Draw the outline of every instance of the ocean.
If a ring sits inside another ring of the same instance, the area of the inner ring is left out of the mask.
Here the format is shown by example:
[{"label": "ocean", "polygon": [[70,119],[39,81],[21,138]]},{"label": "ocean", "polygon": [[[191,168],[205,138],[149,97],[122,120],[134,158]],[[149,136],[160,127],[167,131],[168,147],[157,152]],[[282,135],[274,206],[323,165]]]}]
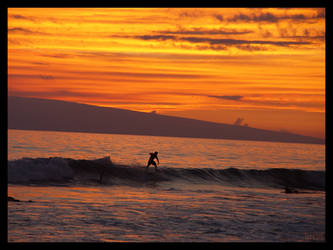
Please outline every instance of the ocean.
[{"label": "ocean", "polygon": [[[8,201],[8,242],[315,242],[325,242],[326,199],[325,184],[325,145],[247,141],[106,134],[42,131],[8,130],[8,195],[19,201]],[[160,163],[156,171],[152,165],[146,170],[149,153],[157,151]]]}]

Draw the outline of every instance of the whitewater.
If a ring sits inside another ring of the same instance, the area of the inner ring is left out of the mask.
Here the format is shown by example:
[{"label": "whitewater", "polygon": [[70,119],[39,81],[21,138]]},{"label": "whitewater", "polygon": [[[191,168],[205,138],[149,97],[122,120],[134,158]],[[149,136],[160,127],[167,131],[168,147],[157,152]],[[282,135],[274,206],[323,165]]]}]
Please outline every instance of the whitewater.
[{"label": "whitewater", "polygon": [[[325,241],[325,209],[326,203],[325,180],[325,145],[182,138],[41,131],[8,130],[8,195],[18,200],[8,202],[8,242],[15,242],[277,242],[298,242]],[[160,162],[157,171],[152,167],[145,169],[150,152],[158,151]]]}]

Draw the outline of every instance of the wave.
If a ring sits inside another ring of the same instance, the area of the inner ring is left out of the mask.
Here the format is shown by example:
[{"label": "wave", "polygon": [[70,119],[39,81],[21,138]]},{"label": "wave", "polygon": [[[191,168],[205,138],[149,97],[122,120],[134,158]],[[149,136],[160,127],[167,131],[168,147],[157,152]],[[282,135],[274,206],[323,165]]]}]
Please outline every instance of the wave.
[{"label": "wave", "polygon": [[25,158],[8,161],[8,183],[15,184],[65,185],[75,185],[79,184],[92,185],[100,184],[111,185],[121,184],[130,185],[143,185],[151,183],[178,181],[196,184],[218,184],[242,186],[255,187],[263,187],[282,188],[286,187],[315,190],[325,190],[325,171],[315,171],[296,169],[275,168],[262,170],[254,169],[249,169],[227,168],[223,169],[203,168],[183,168],[159,167],[157,172],[152,168],[147,169],[143,166],[132,166],[116,164],[111,161],[110,157],[92,160],[80,160],[68,158],[54,157],[48,158]]}]

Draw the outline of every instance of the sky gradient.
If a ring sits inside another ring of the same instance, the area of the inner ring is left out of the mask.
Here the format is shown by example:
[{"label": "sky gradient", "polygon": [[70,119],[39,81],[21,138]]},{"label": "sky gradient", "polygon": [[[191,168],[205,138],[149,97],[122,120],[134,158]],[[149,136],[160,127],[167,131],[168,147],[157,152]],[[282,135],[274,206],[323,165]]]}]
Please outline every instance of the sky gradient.
[{"label": "sky gradient", "polygon": [[64,100],[101,106],[112,107],[184,117],[231,124],[236,123],[258,128],[287,131],[321,138],[325,138],[325,9],[304,8],[300,9],[278,8],[269,9],[243,8],[234,9],[206,8],[199,9],[183,8],[172,8],[150,9],[146,8],[126,9],[113,8],[81,9],[58,9],[8,8],[8,95]]}]

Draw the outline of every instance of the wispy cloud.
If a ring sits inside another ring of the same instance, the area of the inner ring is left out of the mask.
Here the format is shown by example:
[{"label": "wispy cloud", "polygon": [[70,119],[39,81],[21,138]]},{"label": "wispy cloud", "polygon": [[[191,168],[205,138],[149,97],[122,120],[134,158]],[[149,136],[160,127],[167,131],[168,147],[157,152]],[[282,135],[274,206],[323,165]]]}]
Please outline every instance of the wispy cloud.
[{"label": "wispy cloud", "polygon": [[234,39],[224,39],[205,37],[196,37],[192,36],[188,37],[180,37],[172,35],[143,35],[139,36],[134,37],[142,40],[161,40],[163,41],[168,40],[185,41],[193,43],[207,43],[213,45],[225,45],[229,46],[249,44],[248,45],[254,44],[259,45],[271,45],[287,47],[293,45],[306,45],[311,44],[311,42],[299,41],[284,41],[262,40],[256,40]]},{"label": "wispy cloud", "polygon": [[50,75],[33,74],[8,74],[8,78],[24,78],[37,79],[50,80],[54,80],[55,78],[54,76]]},{"label": "wispy cloud", "polygon": [[224,99],[229,100],[238,101],[242,99],[244,97],[242,96],[237,95],[233,96],[226,96],[228,95],[224,96],[208,95],[208,97],[216,98],[220,99]]},{"label": "wispy cloud", "polygon": [[237,14],[232,17],[227,19],[228,22],[259,22],[276,23],[283,20],[296,21],[310,21],[314,19],[320,19],[325,17],[325,13],[322,11],[318,11],[317,14],[311,15],[312,16],[307,16],[303,14],[281,15],[277,15],[270,12],[268,12],[257,14],[251,13],[253,14],[245,14],[241,13]]},{"label": "wispy cloud", "polygon": [[40,35],[44,35],[48,34],[44,32],[34,31],[26,28],[16,27],[11,27],[13,28],[8,28],[8,33],[23,34],[31,35],[35,34],[36,36],[36,34]]},{"label": "wispy cloud", "polygon": [[325,110],[325,96],[313,96],[314,93],[321,94],[325,92],[325,21],[325,9],[287,9],[208,8],[196,9],[192,8],[150,9],[82,9],[58,8],[47,11],[43,9],[24,9],[8,8],[8,86],[9,90],[33,95],[106,105],[140,110],[183,109],[246,109]]},{"label": "wispy cloud", "polygon": [[160,100],[155,100],[154,98],[150,98],[144,93],[118,93],[120,94],[113,93],[109,93],[93,91],[87,92],[88,91],[72,90],[59,90],[55,89],[53,90],[25,91],[9,90],[9,95],[15,96],[30,97],[39,97],[51,99],[60,99],[64,100],[69,99],[74,100],[77,102],[94,103],[98,104],[102,103],[107,106],[114,105],[134,104],[141,105],[161,105],[176,106],[182,104],[174,101]]},{"label": "wispy cloud", "polygon": [[240,35],[252,33],[254,32],[250,30],[224,29],[226,28],[216,29],[206,29],[198,27],[199,28],[187,29],[183,29],[172,31],[173,30],[156,31],[160,34],[180,35]]},{"label": "wispy cloud", "polygon": [[26,16],[18,14],[13,14],[15,15],[9,15],[9,18],[20,20],[23,20],[34,21],[37,19],[35,18],[30,16]]}]

